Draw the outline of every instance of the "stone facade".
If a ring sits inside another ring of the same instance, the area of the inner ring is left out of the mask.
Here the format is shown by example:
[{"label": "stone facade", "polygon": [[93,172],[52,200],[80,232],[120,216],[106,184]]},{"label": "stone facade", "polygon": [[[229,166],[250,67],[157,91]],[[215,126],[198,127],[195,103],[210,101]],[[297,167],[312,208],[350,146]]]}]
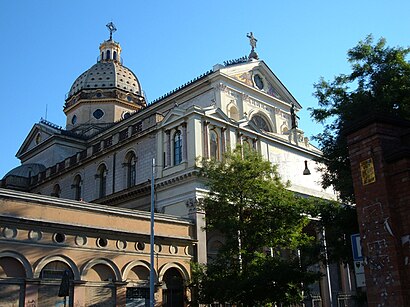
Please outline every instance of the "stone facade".
[{"label": "stone facade", "polygon": [[[17,153],[22,165],[6,174],[0,182],[1,187],[95,204],[98,209],[100,205],[108,206],[114,210],[150,210],[150,179],[154,169],[155,191],[155,209],[157,213],[191,219],[193,224],[191,238],[197,241],[194,248],[195,260],[204,264],[215,251],[221,239],[204,231],[204,213],[196,206],[207,193],[203,180],[197,176],[198,162],[202,157],[220,159],[224,153],[239,144],[249,146],[257,150],[268,160],[276,164],[283,179],[290,182],[290,189],[302,196],[335,199],[336,195],[331,189],[323,190],[319,183],[321,175],[315,161],[322,153],[311,144],[301,128],[297,126],[296,114],[302,107],[264,62],[253,57],[216,65],[212,69],[147,105],[137,76],[121,64],[119,43],[106,41],[100,46],[101,56],[98,62],[76,79],[69,92],[64,108],[67,118],[65,129],[43,120],[35,124]],[[322,280],[322,288],[329,289],[329,275]],[[117,51],[117,59],[111,56]],[[173,229],[169,228],[171,239]],[[328,297],[324,302],[332,301]]]}]

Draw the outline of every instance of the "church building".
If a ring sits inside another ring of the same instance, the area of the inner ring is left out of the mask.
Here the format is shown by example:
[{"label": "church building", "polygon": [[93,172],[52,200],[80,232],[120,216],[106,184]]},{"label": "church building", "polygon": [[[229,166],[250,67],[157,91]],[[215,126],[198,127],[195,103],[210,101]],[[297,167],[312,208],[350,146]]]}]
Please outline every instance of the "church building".
[{"label": "church building", "polygon": [[[240,144],[256,149],[268,160],[277,165],[283,180],[291,182],[290,189],[302,196],[335,199],[334,191],[322,189],[319,183],[321,176],[314,160],[322,154],[308,139],[299,125],[297,114],[302,106],[256,52],[256,39],[249,33],[251,48],[249,56],[215,65],[202,74],[152,102],[147,102],[137,74],[122,64],[121,45],[112,38],[115,26],[109,23],[110,37],[99,45],[99,60],[74,81],[65,99],[64,110],[66,121],[64,128],[43,119],[34,125],[16,154],[22,164],[8,172],[0,182],[0,306],[11,306],[19,303],[27,306],[50,306],[59,303],[56,293],[63,272],[68,269],[73,280],[67,299],[71,306],[100,306],[105,303],[121,306],[142,306],[132,302],[144,302],[149,284],[149,215],[152,172],[155,179],[155,251],[156,301],[168,306],[184,306],[189,300],[190,261],[206,263],[222,244],[224,238],[204,232],[204,212],[197,206],[208,192],[202,180],[197,175],[198,157],[220,159],[226,151]],[[327,270],[319,286],[323,302],[329,302],[332,293]]]}]

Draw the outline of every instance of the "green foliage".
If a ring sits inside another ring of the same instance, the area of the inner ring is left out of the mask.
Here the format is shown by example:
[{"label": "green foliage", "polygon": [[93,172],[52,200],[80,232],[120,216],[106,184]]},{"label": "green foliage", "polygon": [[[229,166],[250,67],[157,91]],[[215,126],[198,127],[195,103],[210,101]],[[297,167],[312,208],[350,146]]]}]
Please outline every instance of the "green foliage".
[{"label": "green foliage", "polygon": [[310,210],[311,202],[294,195],[281,180],[275,166],[251,149],[239,147],[226,154],[223,161],[207,160],[202,161],[201,175],[205,177],[210,191],[203,204],[206,214],[206,228],[208,232],[216,231],[222,234],[225,241],[216,258],[205,267],[197,266],[194,275],[194,284],[198,287],[200,301],[206,303],[214,301],[236,303],[252,306],[278,302],[290,304],[300,302],[303,286],[312,282],[318,275],[307,270],[308,264],[302,266],[296,250],[313,243],[313,238],[302,231],[309,224],[309,220],[304,213]]},{"label": "green foliage", "polygon": [[[355,207],[344,205],[334,201],[320,200],[315,200],[316,205],[311,207],[310,215],[312,216],[319,217],[318,225],[325,230],[327,251],[326,256],[321,249],[320,251],[321,261],[324,263],[331,263],[335,262],[340,263],[345,263],[353,264],[351,240],[350,236],[359,232]],[[306,255],[314,255],[315,251],[310,251],[303,253]],[[322,249],[319,245],[317,248]]]},{"label": "green foliage", "polygon": [[324,165],[323,170],[322,185],[326,187],[333,186],[340,194],[341,200],[347,203],[354,203],[354,199],[347,145],[343,131],[353,122],[368,114],[375,113],[410,118],[410,64],[406,59],[410,49],[398,47],[387,47],[385,39],[381,38],[375,44],[370,34],[364,41],[360,41],[358,45],[348,51],[348,60],[351,64],[352,71],[349,75],[342,74],[335,77],[333,81],[326,81],[322,78],[315,85],[315,96],[318,100],[319,107],[310,109],[312,118],[324,125],[324,131],[314,137],[318,142],[320,148],[323,152],[323,156],[320,160]]}]

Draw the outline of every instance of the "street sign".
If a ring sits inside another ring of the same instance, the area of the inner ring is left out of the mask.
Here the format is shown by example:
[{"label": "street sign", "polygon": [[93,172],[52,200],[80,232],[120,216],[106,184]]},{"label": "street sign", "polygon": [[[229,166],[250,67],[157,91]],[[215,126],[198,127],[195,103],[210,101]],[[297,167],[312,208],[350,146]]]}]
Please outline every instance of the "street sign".
[{"label": "street sign", "polygon": [[355,234],[351,235],[352,250],[353,254],[353,260],[356,261],[363,261],[362,247],[361,246],[360,234]]},{"label": "street sign", "polygon": [[354,263],[354,267],[357,287],[364,287],[365,285],[364,263],[364,258],[362,252],[361,242],[360,238],[360,234],[351,235],[352,250]]}]

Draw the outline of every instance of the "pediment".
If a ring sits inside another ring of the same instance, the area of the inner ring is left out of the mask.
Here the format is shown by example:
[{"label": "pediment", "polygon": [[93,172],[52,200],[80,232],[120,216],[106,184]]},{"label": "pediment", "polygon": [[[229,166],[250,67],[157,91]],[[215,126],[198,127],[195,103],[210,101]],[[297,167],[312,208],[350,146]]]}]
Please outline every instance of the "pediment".
[{"label": "pediment", "polygon": [[178,120],[185,115],[186,112],[187,111],[177,106],[173,107],[164,118],[161,125],[164,126],[177,120]]},{"label": "pediment", "polygon": [[56,134],[60,134],[60,131],[56,128],[46,125],[40,122],[34,125],[27,136],[23,142],[16,155],[18,157],[38,146],[39,146],[54,135]]},{"label": "pediment", "polygon": [[205,115],[212,117],[217,118],[224,121],[229,122],[232,120],[218,107],[212,106],[211,107],[204,109],[205,113]]},{"label": "pediment", "polygon": [[244,63],[226,67],[221,69],[221,72],[244,85],[251,87],[256,90],[275,98],[276,99],[284,102],[289,105],[294,104],[299,110],[301,106],[289,91],[266,64],[262,61],[251,61],[253,62]]}]

